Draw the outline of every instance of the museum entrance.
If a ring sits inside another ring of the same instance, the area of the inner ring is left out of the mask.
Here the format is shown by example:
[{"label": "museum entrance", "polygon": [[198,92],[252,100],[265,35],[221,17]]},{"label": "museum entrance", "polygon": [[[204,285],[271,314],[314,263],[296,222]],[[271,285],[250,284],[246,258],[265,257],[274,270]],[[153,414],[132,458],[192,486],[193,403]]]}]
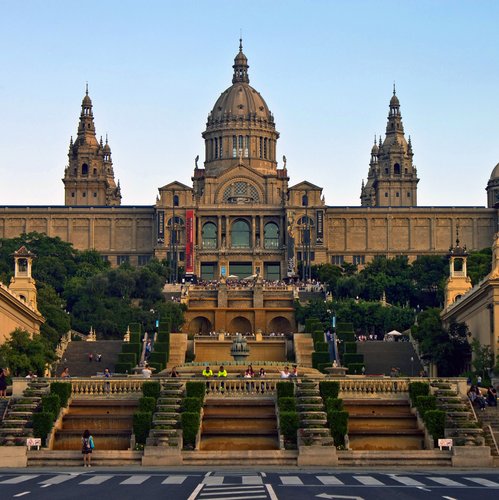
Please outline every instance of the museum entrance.
[{"label": "museum entrance", "polygon": [[229,268],[230,276],[236,277],[240,279],[245,278],[252,276],[253,272],[253,267],[251,262],[245,263],[247,262],[229,262]]}]

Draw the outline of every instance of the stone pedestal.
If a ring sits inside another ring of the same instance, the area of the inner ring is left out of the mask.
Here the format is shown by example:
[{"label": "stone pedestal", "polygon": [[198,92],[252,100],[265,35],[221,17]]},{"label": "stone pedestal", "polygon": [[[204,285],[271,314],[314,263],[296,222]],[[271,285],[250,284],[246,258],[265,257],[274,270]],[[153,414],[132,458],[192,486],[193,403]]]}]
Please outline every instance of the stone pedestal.
[{"label": "stone pedestal", "polygon": [[161,446],[144,446],[144,454],[142,458],[142,466],[168,466],[173,465],[177,466],[182,465],[183,461],[181,451],[179,447]]},{"label": "stone pedestal", "polygon": [[334,467],[338,466],[338,458],[335,446],[318,446],[314,445],[310,446],[302,445],[299,448],[299,453],[297,459],[297,466],[311,466]]},{"label": "stone pedestal", "polygon": [[490,451],[490,447],[486,446],[454,446],[452,449],[452,467],[492,467],[493,463],[493,459]]},{"label": "stone pedestal", "polygon": [[27,467],[27,446],[0,446],[0,468],[22,468]]},{"label": "stone pedestal", "polygon": [[325,369],[328,373],[329,376],[338,377],[345,377],[348,370],[346,367],[326,367]]}]

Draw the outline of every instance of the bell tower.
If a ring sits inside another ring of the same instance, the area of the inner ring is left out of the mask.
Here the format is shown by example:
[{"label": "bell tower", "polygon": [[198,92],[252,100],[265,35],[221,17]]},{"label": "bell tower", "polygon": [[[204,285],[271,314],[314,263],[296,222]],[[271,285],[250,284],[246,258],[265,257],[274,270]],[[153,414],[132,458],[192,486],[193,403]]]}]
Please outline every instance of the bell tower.
[{"label": "bell tower", "polygon": [[449,249],[449,277],[446,282],[445,289],[445,308],[452,304],[464,294],[472,288],[471,278],[467,276],[467,259],[468,253],[465,246],[461,247],[459,239],[459,228],[457,228],[456,244]]},{"label": "bell tower", "polygon": [[28,305],[37,311],[37,296],[36,283],[32,276],[32,263],[35,255],[24,246],[23,246],[13,253],[15,264],[15,269],[14,276],[11,280],[9,287],[10,290],[15,293]]},{"label": "bell tower", "polygon": [[104,145],[101,137],[99,143],[96,137],[91,98],[88,96],[88,85],[82,102],[80,118],[76,140],[71,137],[68,156],[69,160],[63,180],[65,188],[65,206],[116,206],[121,204],[121,194],[120,185],[115,183],[111,151],[107,137]]}]

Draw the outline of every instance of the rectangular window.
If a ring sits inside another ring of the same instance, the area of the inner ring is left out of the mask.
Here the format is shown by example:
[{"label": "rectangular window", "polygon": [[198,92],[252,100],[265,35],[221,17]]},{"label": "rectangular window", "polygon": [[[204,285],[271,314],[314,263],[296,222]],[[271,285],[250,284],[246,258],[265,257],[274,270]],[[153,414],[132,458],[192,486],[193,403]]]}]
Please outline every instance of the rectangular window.
[{"label": "rectangular window", "polygon": [[388,194],[386,191],[385,193],[385,198],[389,197],[388,196]]},{"label": "rectangular window", "polygon": [[315,253],[314,251],[310,251],[310,261],[314,261],[315,259]]},{"label": "rectangular window", "polygon": [[185,261],[185,252],[181,251],[180,253],[179,251],[179,261]]},{"label": "rectangular window", "polygon": [[261,136],[259,139],[259,158],[262,159],[263,157],[263,139]]},{"label": "rectangular window", "polygon": [[267,280],[273,281],[277,281],[281,279],[280,270],[280,264],[278,263],[264,263],[264,278]]},{"label": "rectangular window", "polygon": [[234,135],[232,139],[233,145],[232,144],[233,153],[232,155],[234,159],[235,158],[237,157],[237,137]]},{"label": "rectangular window", "polygon": [[117,264],[120,265],[124,264],[129,262],[129,255],[118,255],[117,258]]},{"label": "rectangular window", "polygon": [[151,259],[151,255],[139,255],[138,258],[138,266],[143,266],[147,264]]},{"label": "rectangular window", "polygon": [[410,192],[407,192],[407,197],[410,198],[411,194]]},{"label": "rectangular window", "polygon": [[246,135],[245,144],[244,156],[247,158],[249,157],[249,151],[250,137]]},{"label": "rectangular window", "polygon": [[219,137],[219,158],[222,158],[223,156],[222,137]]},{"label": "rectangular window", "polygon": [[201,263],[201,278],[202,280],[206,280],[208,281],[218,279],[218,267],[216,263],[212,263],[211,262],[207,263]]},{"label": "rectangular window", "polygon": [[361,265],[365,264],[365,256],[363,255],[354,255],[352,261],[354,265]]},{"label": "rectangular window", "polygon": [[342,266],[344,263],[344,256],[342,255],[333,255],[331,258],[331,263],[334,265],[338,266]]},{"label": "rectangular window", "polygon": [[218,160],[218,138],[215,138],[214,142],[215,146],[214,156],[216,160],[217,158]]},{"label": "rectangular window", "polygon": [[302,261],[302,253],[303,252],[299,251],[297,253],[297,259],[298,261]]},{"label": "rectangular window", "polygon": [[105,255],[101,255],[101,259],[105,262],[108,262],[109,260],[109,256]]}]

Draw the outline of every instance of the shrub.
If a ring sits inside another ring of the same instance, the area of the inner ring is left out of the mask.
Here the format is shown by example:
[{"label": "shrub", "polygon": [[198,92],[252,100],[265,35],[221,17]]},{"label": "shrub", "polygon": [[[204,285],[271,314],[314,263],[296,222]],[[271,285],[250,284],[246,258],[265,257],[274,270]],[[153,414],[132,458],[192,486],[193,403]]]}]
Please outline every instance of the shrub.
[{"label": "shrub", "polygon": [[362,370],[364,366],[364,363],[351,363],[347,365],[348,373],[351,374],[361,375],[363,372]]},{"label": "shrub", "polygon": [[335,381],[320,381],[319,384],[320,395],[324,400],[328,398],[337,398],[339,394],[340,386],[339,382]]},{"label": "shrub", "polygon": [[348,431],[348,418],[349,414],[345,411],[332,411],[328,413],[328,422],[330,426],[331,432],[334,442],[335,446],[344,446],[345,442],[344,438]]},{"label": "shrub", "polygon": [[315,350],[316,349],[317,343],[320,342],[324,342],[325,340],[325,336],[323,331],[322,328],[319,330],[317,330],[312,333],[312,337]]},{"label": "shrub", "polygon": [[326,363],[318,363],[317,368],[321,373],[327,373],[329,372],[325,369],[332,366],[332,363],[330,362]]},{"label": "shrub", "polygon": [[45,412],[41,411],[43,412],[33,414],[33,436],[42,439],[42,445],[45,446],[46,444],[46,439],[53,426],[53,414],[49,412]]},{"label": "shrub", "polygon": [[[325,402],[326,412],[338,411],[342,411],[343,409],[343,400],[338,398],[331,397],[327,397],[326,399],[325,397]],[[329,417],[328,420],[329,422]]]},{"label": "shrub", "polygon": [[156,339],[156,343],[164,343],[169,344],[170,342],[170,333],[167,331],[159,331]]},{"label": "shrub", "polygon": [[168,360],[168,352],[163,352],[155,351],[150,354],[150,356],[148,360],[149,364],[154,363],[160,364],[161,365],[161,369],[165,369],[164,368]]},{"label": "shrub", "polygon": [[42,411],[47,413],[51,413],[54,421],[57,417],[61,407],[59,395],[57,394],[48,395],[42,396],[41,401]]},{"label": "shrub", "polygon": [[444,437],[445,421],[446,415],[445,411],[439,410],[427,410],[424,415],[424,420],[428,431],[432,436],[436,440]]},{"label": "shrub", "polygon": [[323,341],[319,341],[321,342],[317,342],[315,348],[316,352],[328,352],[328,343]]},{"label": "shrub", "polygon": [[135,435],[136,441],[139,444],[145,444],[151,428],[152,424],[152,412],[147,412],[137,411],[133,416],[133,431]]},{"label": "shrub", "polygon": [[344,353],[353,354],[357,353],[357,346],[356,342],[345,342],[343,343],[344,347]]},{"label": "shrub", "polygon": [[200,412],[185,412],[181,414],[181,421],[183,432],[183,437],[184,445],[195,447],[196,440],[197,434],[199,430],[200,424]]},{"label": "shrub", "polygon": [[279,400],[280,398],[287,397],[294,397],[295,391],[295,384],[292,382],[287,381],[289,382],[277,382],[276,386],[277,390],[277,399]]},{"label": "shrub", "polygon": [[299,425],[299,419],[297,411],[286,411],[284,412],[280,412],[279,415],[280,432],[288,441],[296,442],[297,436],[297,432]]},{"label": "shrub", "polygon": [[130,344],[137,344],[141,345],[141,334],[137,332],[131,332],[130,337]]},{"label": "shrub", "polygon": [[153,352],[169,352],[169,343],[165,342],[157,342],[159,341],[155,342],[153,348]]},{"label": "shrub", "polygon": [[150,381],[148,382],[144,382],[142,385],[142,392],[144,397],[151,397],[156,399],[160,397],[161,388],[160,383],[155,381]]},{"label": "shrub", "polygon": [[305,322],[305,332],[310,333],[311,333],[318,330],[318,329],[322,329],[322,325],[321,321],[316,318],[307,318]]},{"label": "shrub", "polygon": [[278,404],[278,407],[280,412],[291,412],[296,411],[296,401],[295,397],[282,397],[277,400]]},{"label": "shrub", "polygon": [[200,413],[201,409],[203,406],[203,401],[201,398],[197,397],[185,397],[182,404],[183,408],[183,412],[190,413]]},{"label": "shrub", "polygon": [[129,373],[130,375],[133,371],[134,366],[136,365],[128,362],[117,362],[115,365],[115,373],[119,373],[124,374]]},{"label": "shrub", "polygon": [[330,361],[330,356],[328,352],[313,352],[312,355],[312,366],[317,369],[319,364],[321,364],[326,363]]},{"label": "shrub", "polygon": [[409,385],[409,393],[411,401],[415,404],[416,402],[417,396],[428,396],[430,393],[430,388],[428,382],[411,382]]},{"label": "shrub", "polygon": [[362,364],[364,361],[364,356],[363,354],[349,353],[344,353],[342,361],[344,365],[347,365],[357,363]]},{"label": "shrub", "polygon": [[71,396],[72,390],[71,383],[65,382],[52,382],[50,385],[50,394],[57,395],[59,396],[60,404],[61,407],[66,407]]},{"label": "shrub", "polygon": [[118,363],[128,363],[132,364],[133,368],[137,363],[137,354],[135,353],[125,353],[123,352],[118,354]]},{"label": "shrub", "polygon": [[338,333],[353,333],[354,331],[353,323],[349,322],[338,322],[337,325],[336,329]]},{"label": "shrub", "polygon": [[416,406],[422,418],[424,418],[425,413],[430,410],[436,410],[436,396],[421,396],[421,395],[416,397],[416,402],[415,406]]},{"label": "shrub", "polygon": [[122,353],[134,353],[137,357],[141,351],[141,344],[139,343],[123,343],[122,346]]},{"label": "shrub", "polygon": [[153,369],[153,372],[156,374],[160,372],[164,369],[164,365],[165,364],[152,361],[148,361],[148,364],[151,369]]},{"label": "shrub", "polygon": [[204,382],[196,382],[190,381],[186,383],[185,397],[194,397],[198,398],[202,401],[204,401],[206,386]]},{"label": "shrub", "polygon": [[355,342],[355,335],[353,331],[351,332],[337,332],[337,339],[344,343],[347,342]]},{"label": "shrub", "polygon": [[149,396],[145,396],[139,399],[138,413],[139,412],[149,412],[154,413],[156,406],[156,398]]}]

